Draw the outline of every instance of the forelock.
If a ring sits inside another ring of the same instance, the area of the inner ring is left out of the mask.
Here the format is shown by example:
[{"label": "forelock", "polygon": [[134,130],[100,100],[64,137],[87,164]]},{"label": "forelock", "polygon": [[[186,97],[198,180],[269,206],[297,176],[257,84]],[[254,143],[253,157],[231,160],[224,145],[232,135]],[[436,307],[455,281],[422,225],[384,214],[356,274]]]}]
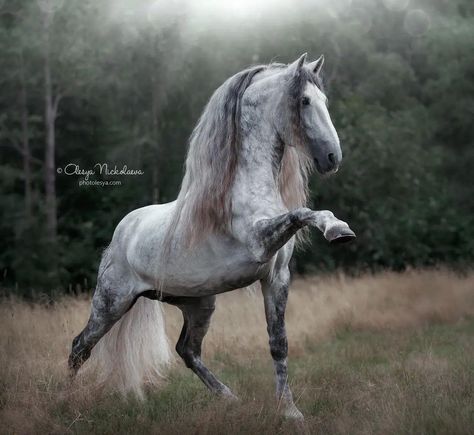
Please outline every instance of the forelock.
[{"label": "forelock", "polygon": [[324,82],[323,78],[321,74],[315,74],[305,68],[304,69],[303,68],[305,75],[306,80],[303,83],[303,88],[302,86],[301,92],[305,91],[304,90],[304,85],[309,82],[310,83],[314,84],[324,95],[325,93],[325,89]]}]

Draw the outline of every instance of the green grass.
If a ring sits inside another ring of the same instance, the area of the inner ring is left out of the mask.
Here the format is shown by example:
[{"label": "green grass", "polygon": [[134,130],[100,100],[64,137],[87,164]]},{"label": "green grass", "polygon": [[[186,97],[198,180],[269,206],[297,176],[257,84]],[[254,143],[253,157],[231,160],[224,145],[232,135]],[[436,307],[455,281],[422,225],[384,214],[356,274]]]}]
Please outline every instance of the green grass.
[{"label": "green grass", "polygon": [[242,400],[237,403],[228,403],[211,396],[193,374],[182,366],[172,371],[168,380],[161,390],[148,393],[145,401],[130,400],[126,402],[114,394],[91,400],[56,400],[50,404],[50,418],[39,424],[38,432],[90,434],[168,433],[181,434],[268,434],[301,432],[305,433],[444,434],[466,434],[474,432],[474,319],[466,319],[452,325],[437,324],[416,330],[380,331],[376,332],[343,330],[333,338],[315,345],[308,344],[305,354],[298,356],[290,356],[290,379],[296,402],[307,418],[303,426],[282,419],[278,415],[274,398],[272,364],[268,353],[243,364],[234,363],[231,355],[221,354],[208,363]]}]

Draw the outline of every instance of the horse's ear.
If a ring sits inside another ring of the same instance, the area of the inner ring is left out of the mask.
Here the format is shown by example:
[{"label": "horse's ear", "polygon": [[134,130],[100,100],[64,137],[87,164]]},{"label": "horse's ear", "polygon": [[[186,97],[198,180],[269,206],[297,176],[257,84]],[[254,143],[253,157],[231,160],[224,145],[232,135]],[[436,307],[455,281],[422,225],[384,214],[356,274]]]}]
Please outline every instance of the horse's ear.
[{"label": "horse's ear", "polygon": [[303,66],[307,56],[307,53],[304,53],[295,61],[291,64],[290,64],[288,68],[288,72],[293,76],[299,75],[300,72]]},{"label": "horse's ear", "polygon": [[324,63],[324,55],[322,55],[316,60],[308,64],[308,68],[316,75],[319,75],[320,72]]}]

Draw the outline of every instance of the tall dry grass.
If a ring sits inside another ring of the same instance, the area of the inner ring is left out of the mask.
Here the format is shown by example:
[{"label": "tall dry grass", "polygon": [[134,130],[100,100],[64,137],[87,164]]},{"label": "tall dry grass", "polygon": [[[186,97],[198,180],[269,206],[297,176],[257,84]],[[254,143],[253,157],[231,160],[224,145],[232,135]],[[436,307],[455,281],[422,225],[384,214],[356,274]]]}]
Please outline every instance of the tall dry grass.
[{"label": "tall dry grass", "polygon": [[[389,272],[355,278],[340,275],[296,280],[292,285],[287,313],[287,325],[291,355],[303,355],[308,344],[327,339],[342,330],[379,330],[421,327],[426,324],[455,322],[467,316],[474,316],[474,274],[460,276],[446,270],[432,271],[411,271],[400,274]],[[88,317],[90,302],[88,298],[66,297],[53,305],[35,304],[13,299],[3,300],[0,306],[0,380],[1,386],[0,405],[0,422],[12,431],[23,433],[32,433],[45,426],[51,431],[62,432],[68,428],[57,427],[48,414],[52,402],[75,400],[93,400],[94,385],[86,379],[72,388],[67,381],[66,362],[72,339],[83,327]],[[204,344],[204,358],[211,359],[220,354],[232,353],[231,358],[242,361],[262,355],[269,358],[261,293],[241,290],[219,296],[215,315]],[[181,314],[176,308],[167,306],[165,312],[168,334],[172,342],[176,342],[181,326]]]},{"label": "tall dry grass", "polygon": [[[351,278],[342,274],[317,278],[299,279],[292,283],[287,310],[287,328],[291,351],[303,352],[308,339],[316,341],[327,337],[342,329],[372,329],[411,328],[434,322],[453,322],[465,316],[474,315],[474,274],[462,277],[446,270],[438,271],[411,271],[403,273],[387,272],[376,275],[367,275],[357,278]],[[265,319],[263,315],[263,302],[258,290],[251,294],[241,293],[229,293],[219,297],[218,305],[209,334],[206,339],[206,350],[211,357],[215,352],[226,351],[231,343],[236,349],[238,354],[246,356],[261,350],[267,350],[267,340]],[[171,335],[175,335],[178,328],[176,317],[172,315],[170,323]]]}]

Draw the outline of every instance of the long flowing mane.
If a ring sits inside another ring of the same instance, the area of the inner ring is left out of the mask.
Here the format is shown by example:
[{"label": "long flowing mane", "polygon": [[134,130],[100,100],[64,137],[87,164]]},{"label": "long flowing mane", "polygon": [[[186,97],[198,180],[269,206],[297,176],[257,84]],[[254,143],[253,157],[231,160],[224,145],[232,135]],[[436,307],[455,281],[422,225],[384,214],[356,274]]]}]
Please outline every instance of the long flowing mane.
[{"label": "long flowing mane", "polygon": [[[190,246],[214,232],[226,233],[231,219],[232,206],[230,192],[235,176],[240,148],[240,117],[242,96],[256,74],[268,68],[282,69],[281,65],[260,65],[242,71],[229,78],[214,92],[204,110],[190,138],[185,167],[185,173],[173,216],[169,226],[165,246],[169,244],[179,224],[183,231],[185,242]],[[297,147],[285,146],[279,177],[280,192],[284,205],[290,209],[306,205],[308,177],[312,161]]]}]

